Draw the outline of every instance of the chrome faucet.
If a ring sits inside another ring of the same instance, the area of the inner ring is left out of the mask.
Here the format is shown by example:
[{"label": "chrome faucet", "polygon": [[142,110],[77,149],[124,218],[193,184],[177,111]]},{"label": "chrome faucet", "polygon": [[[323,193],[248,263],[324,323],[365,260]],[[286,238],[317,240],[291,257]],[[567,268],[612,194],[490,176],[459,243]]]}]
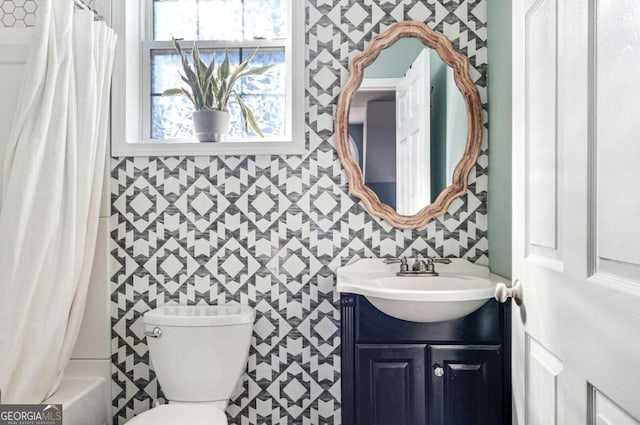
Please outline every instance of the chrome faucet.
[{"label": "chrome faucet", "polygon": [[406,257],[402,257],[402,259],[385,259],[384,264],[400,264],[400,271],[395,274],[398,276],[429,276],[434,277],[439,275],[435,270],[435,263],[450,264],[452,260],[443,258],[433,258],[428,256],[424,258],[418,256],[409,270],[409,266],[408,261]]}]

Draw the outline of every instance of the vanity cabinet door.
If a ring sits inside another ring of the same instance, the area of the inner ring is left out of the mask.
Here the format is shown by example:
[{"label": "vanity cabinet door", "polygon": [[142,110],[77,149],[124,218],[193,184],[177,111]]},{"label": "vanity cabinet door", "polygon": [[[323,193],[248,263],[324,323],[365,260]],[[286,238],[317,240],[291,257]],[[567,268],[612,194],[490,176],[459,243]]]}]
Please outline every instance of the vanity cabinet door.
[{"label": "vanity cabinet door", "polygon": [[502,396],[503,388],[501,360],[502,354],[499,346],[439,346],[435,345],[429,347],[429,388],[430,424],[449,425],[496,425],[503,424]]},{"label": "vanity cabinet door", "polygon": [[359,425],[427,425],[427,406],[426,384],[427,372],[425,362],[427,350],[427,344],[381,344],[377,345],[356,345],[355,423]]}]

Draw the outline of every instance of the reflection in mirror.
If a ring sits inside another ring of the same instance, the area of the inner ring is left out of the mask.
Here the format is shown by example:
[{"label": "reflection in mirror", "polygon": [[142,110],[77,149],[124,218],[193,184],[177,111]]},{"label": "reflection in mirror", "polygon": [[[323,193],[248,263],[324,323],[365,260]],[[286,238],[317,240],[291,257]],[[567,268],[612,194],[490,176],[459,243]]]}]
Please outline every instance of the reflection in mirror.
[{"label": "reflection in mirror", "polygon": [[352,98],[349,119],[349,135],[360,154],[356,161],[363,172],[364,184],[376,193],[381,202],[388,205],[402,215],[414,215],[426,206],[434,202],[441,192],[451,184],[455,168],[463,156],[467,141],[467,111],[465,101],[455,82],[453,69],[445,64],[435,50],[427,47],[419,39],[403,38],[381,52],[374,62],[365,69],[361,85]]}]

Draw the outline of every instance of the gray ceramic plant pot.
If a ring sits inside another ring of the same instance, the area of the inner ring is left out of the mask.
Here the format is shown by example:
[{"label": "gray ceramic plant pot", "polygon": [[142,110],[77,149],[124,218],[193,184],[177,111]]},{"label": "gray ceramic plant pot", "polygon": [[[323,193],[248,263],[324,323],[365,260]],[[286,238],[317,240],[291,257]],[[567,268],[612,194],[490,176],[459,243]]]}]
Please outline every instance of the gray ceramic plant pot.
[{"label": "gray ceramic plant pot", "polygon": [[226,140],[229,131],[230,123],[230,113],[223,111],[218,111],[202,110],[193,112],[193,121],[196,139],[201,142],[218,142]]}]

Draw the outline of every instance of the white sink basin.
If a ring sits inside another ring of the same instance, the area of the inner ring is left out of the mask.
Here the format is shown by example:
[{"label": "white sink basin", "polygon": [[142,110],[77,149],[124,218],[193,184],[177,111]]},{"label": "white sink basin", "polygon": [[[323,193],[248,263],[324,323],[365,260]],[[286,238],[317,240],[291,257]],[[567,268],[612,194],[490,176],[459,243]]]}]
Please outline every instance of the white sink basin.
[{"label": "white sink basin", "polygon": [[454,259],[450,265],[436,264],[436,269],[441,275],[436,277],[422,276],[396,276],[399,264],[388,265],[383,263],[383,259],[365,259],[338,269],[337,284],[337,291],[363,295],[379,310],[395,318],[416,322],[436,322],[456,319],[467,315],[477,310],[493,297],[498,276],[490,274],[488,268],[476,265],[462,259]]}]

